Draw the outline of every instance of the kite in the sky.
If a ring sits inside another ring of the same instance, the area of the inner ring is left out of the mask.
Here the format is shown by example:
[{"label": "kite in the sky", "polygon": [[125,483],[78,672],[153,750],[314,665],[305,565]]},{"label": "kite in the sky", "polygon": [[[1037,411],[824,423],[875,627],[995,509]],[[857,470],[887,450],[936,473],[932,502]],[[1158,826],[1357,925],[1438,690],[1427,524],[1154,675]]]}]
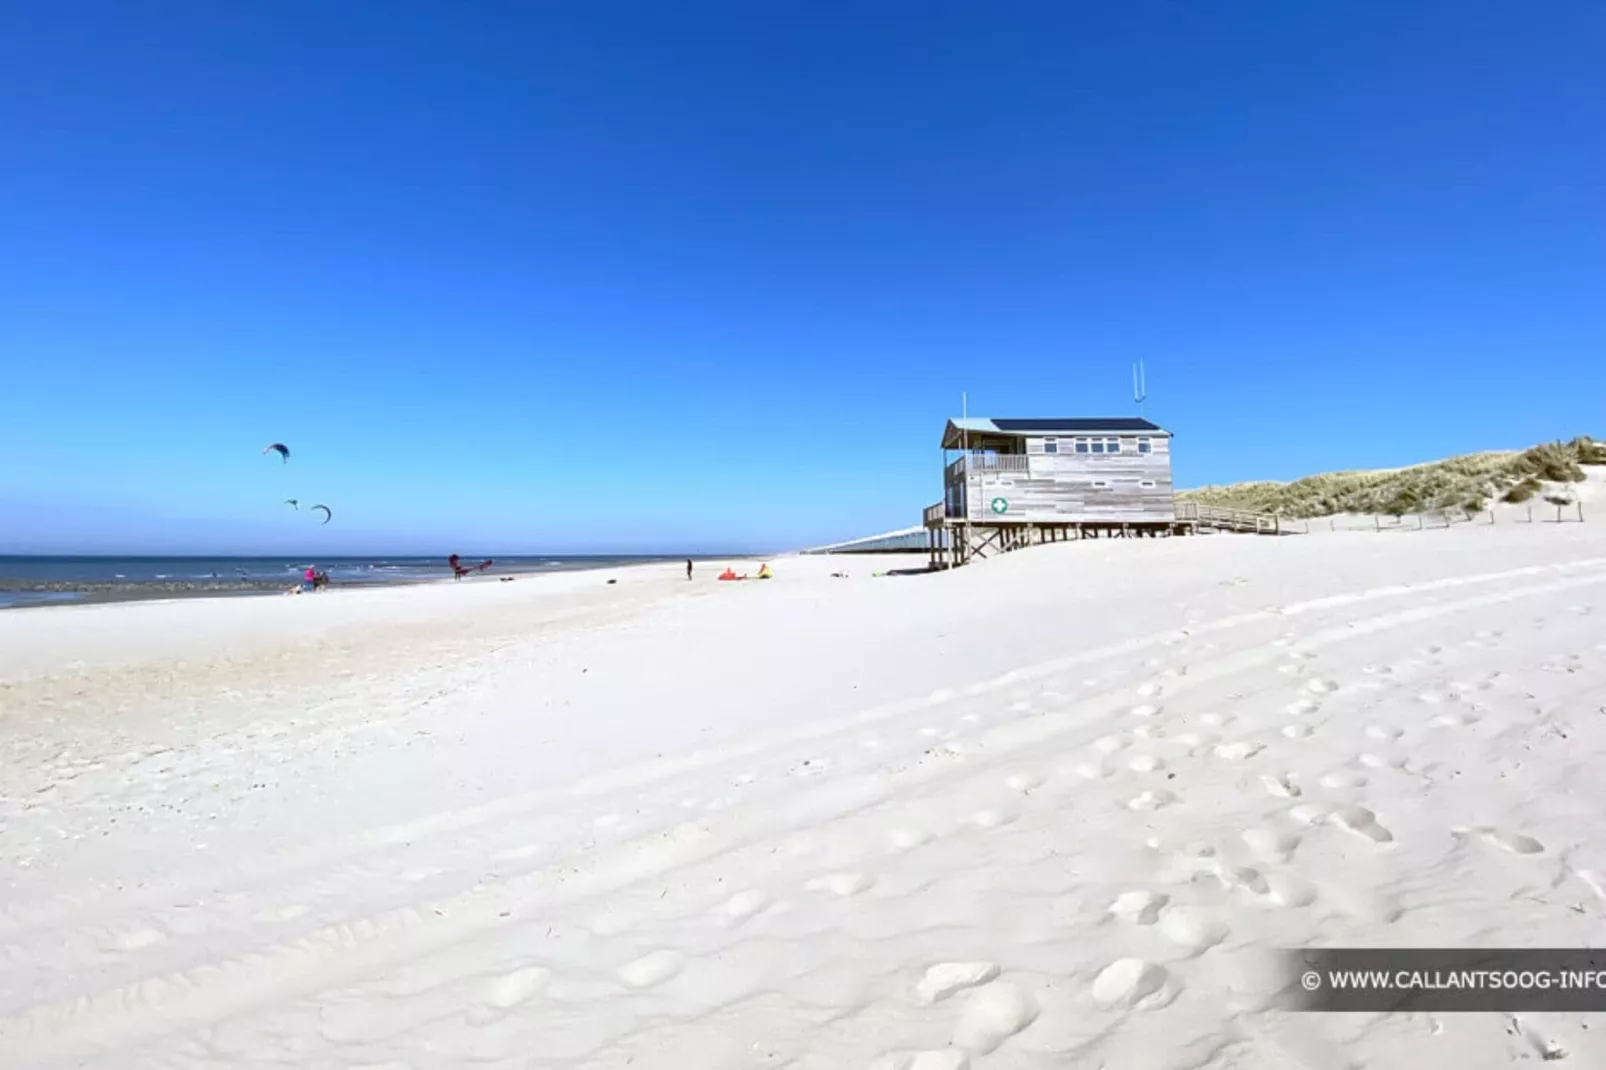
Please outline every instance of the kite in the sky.
[{"label": "kite in the sky", "polygon": [[320,504],[312,507],[312,511],[321,510],[325,513],[325,520],[321,523],[326,524],[332,519],[332,511],[325,505]]},{"label": "kite in the sky", "polygon": [[281,443],[273,443],[264,448],[262,452],[265,455],[270,452],[277,451],[281,456],[283,462],[287,462],[290,455],[290,451],[288,447]]},{"label": "kite in the sky", "polygon": [[299,508],[298,500],[294,499],[287,499],[284,503],[298,510]]}]

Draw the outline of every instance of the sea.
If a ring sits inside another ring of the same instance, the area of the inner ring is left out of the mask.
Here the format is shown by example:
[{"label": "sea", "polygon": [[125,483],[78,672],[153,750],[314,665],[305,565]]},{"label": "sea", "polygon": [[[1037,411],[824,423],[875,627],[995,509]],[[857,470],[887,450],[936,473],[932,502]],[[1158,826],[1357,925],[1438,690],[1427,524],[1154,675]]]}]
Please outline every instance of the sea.
[{"label": "sea", "polygon": [[[452,571],[444,557],[336,557],[317,559],[278,557],[144,557],[0,555],[0,609],[94,601],[111,601],[198,596],[244,596],[280,593],[298,583],[309,566],[329,576],[331,589],[373,585],[416,583],[452,578]],[[626,555],[541,555],[495,558],[486,576],[598,569],[655,561],[680,561],[685,557]],[[485,558],[464,556],[464,563],[477,563]]]}]

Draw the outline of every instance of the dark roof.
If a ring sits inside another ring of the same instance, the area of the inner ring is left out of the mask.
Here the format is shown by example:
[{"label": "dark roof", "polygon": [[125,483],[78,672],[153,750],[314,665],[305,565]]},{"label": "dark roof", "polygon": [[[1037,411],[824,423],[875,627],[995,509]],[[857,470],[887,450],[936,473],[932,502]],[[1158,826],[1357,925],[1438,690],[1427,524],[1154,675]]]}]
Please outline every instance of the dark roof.
[{"label": "dark roof", "polygon": [[1016,419],[995,418],[991,421],[999,431],[1017,433],[1036,431],[1074,433],[1141,432],[1160,432],[1161,427],[1145,419],[1134,417],[1106,417],[1102,418],[1050,418]]}]

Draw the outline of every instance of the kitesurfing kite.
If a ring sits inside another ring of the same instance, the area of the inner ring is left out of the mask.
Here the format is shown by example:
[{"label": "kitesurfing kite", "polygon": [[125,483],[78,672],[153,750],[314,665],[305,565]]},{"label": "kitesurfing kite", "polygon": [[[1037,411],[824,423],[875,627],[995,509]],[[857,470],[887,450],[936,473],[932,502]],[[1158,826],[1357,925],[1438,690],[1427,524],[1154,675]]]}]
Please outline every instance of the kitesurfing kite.
[{"label": "kitesurfing kite", "polygon": [[283,462],[287,462],[290,455],[290,451],[288,447],[281,443],[273,443],[264,448],[262,452],[264,455],[275,451],[280,454]]},{"label": "kitesurfing kite", "polygon": [[320,504],[311,507],[312,511],[322,510],[325,514],[325,520],[321,523],[326,525],[332,518],[332,511],[325,505]]},{"label": "kitesurfing kite", "polygon": [[294,499],[288,499],[283,503],[299,510],[298,500]]}]

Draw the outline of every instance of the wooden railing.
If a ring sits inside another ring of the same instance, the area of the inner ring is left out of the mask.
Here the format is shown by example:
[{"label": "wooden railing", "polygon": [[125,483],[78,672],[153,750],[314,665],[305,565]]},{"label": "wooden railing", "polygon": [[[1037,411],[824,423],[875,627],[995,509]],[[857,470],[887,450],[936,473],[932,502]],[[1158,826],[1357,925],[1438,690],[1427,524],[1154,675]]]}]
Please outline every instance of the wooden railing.
[{"label": "wooden railing", "polygon": [[946,505],[942,502],[924,508],[922,520],[923,526],[939,526],[945,517]]},{"label": "wooden railing", "polygon": [[949,482],[960,478],[962,473],[1013,472],[1029,472],[1029,459],[1026,455],[1012,454],[972,454],[959,456],[947,466],[945,474]]},{"label": "wooden railing", "polygon": [[1283,530],[1281,518],[1275,515],[1243,510],[1210,506],[1190,501],[1177,501],[1176,514],[1179,521],[1191,522],[1200,526],[1224,530],[1265,534],[1281,534]]}]

